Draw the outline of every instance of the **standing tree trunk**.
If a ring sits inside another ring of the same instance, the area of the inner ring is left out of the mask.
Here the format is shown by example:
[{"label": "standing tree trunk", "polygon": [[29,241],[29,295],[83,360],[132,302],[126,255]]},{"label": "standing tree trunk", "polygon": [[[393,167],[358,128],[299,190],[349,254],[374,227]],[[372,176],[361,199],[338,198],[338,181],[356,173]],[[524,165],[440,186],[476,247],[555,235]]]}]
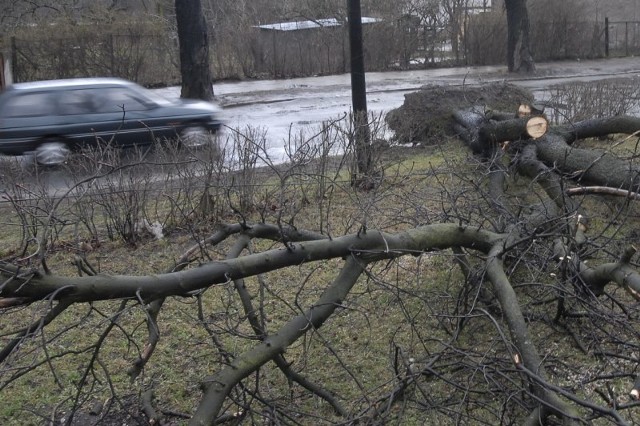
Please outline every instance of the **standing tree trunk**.
[{"label": "standing tree trunk", "polygon": [[535,66],[530,47],[530,36],[529,34],[530,26],[526,0],[505,0],[505,4],[507,15],[507,29],[508,33],[507,48],[507,62],[509,72],[522,72],[531,73],[535,71]]},{"label": "standing tree trunk", "polygon": [[371,175],[372,161],[372,156],[370,138],[371,140],[368,122],[365,74],[360,0],[347,0],[348,6],[349,39],[350,45],[352,98],[355,133],[355,150],[357,165],[357,176],[352,176],[352,183],[359,185]]},{"label": "standing tree trunk", "polygon": [[209,44],[207,28],[200,0],[175,0],[175,5],[180,55],[180,67],[182,82],[181,97],[208,100],[212,100],[214,96],[212,84],[212,79],[209,64]]}]

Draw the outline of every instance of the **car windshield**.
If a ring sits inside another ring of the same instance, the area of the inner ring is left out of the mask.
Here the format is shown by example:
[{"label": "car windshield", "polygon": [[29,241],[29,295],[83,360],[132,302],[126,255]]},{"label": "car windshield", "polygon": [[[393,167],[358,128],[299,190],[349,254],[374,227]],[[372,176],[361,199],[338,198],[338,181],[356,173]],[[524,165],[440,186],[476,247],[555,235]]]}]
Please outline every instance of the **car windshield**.
[{"label": "car windshield", "polygon": [[134,90],[140,95],[149,101],[156,104],[164,106],[172,104],[172,102],[160,95],[143,87],[139,86],[133,86]]}]

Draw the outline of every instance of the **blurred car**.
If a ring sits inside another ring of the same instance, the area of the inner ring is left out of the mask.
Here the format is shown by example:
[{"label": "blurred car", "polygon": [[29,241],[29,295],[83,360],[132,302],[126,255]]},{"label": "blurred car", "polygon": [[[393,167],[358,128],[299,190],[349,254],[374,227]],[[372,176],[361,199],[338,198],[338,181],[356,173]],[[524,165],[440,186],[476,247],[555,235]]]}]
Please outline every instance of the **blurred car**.
[{"label": "blurred car", "polygon": [[38,164],[53,165],[64,163],[71,152],[89,146],[111,143],[118,147],[145,145],[170,139],[178,139],[182,145],[197,146],[211,142],[211,132],[215,132],[221,127],[220,108],[209,102],[182,99],[174,101],[169,101],[134,83],[116,78],[85,78],[77,79],[43,81],[13,84],[0,94],[0,154],[11,155],[33,154]]}]

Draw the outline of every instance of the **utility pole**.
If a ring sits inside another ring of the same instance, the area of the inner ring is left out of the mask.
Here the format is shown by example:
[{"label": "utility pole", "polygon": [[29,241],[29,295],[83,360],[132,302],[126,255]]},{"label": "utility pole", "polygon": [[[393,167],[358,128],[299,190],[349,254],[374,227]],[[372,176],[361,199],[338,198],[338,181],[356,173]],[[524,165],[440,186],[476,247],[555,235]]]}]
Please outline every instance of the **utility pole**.
[{"label": "utility pole", "polygon": [[368,121],[363,41],[362,21],[360,0],[347,0],[351,71],[352,101],[355,132],[355,150],[357,165],[357,176],[352,176],[352,183],[357,184],[362,183],[360,181],[370,175],[372,164],[372,156]]}]

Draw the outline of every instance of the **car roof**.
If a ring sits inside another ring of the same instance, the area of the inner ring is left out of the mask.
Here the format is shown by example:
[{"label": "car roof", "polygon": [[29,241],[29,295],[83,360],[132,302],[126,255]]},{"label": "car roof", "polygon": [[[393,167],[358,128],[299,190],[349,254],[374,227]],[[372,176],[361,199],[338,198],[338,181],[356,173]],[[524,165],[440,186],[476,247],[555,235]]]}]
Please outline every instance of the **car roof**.
[{"label": "car roof", "polygon": [[16,83],[6,89],[10,90],[14,90],[18,91],[25,90],[54,89],[65,89],[77,87],[126,86],[134,85],[134,83],[118,78],[78,78],[74,79],[47,80],[30,82]]}]

